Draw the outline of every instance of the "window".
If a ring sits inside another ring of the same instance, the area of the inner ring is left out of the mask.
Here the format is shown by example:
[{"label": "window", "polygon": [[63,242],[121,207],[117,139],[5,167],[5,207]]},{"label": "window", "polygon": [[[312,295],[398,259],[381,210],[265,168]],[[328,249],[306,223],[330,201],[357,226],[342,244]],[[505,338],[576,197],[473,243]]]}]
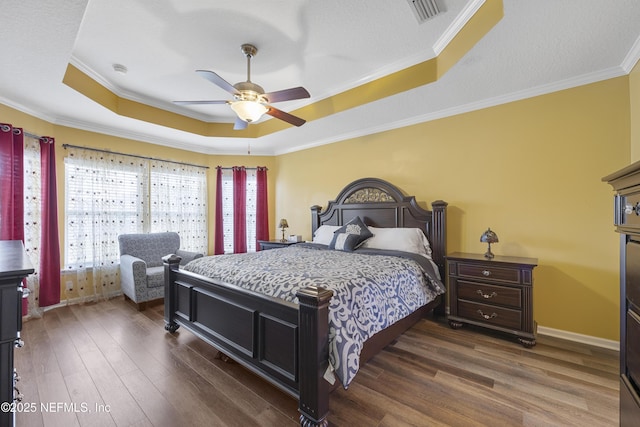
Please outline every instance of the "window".
[{"label": "window", "polygon": [[150,164],[150,232],[177,231],[180,235],[182,248],[207,254],[207,233],[208,227],[206,199],[207,201],[206,169],[199,167],[153,160]]},{"label": "window", "polygon": [[71,269],[117,265],[119,261],[119,246],[117,238],[119,234],[166,231],[176,231],[181,235],[181,248],[206,253],[207,243],[206,169],[198,167],[81,149],[70,149],[69,156],[65,158],[66,221],[65,230],[65,265]]},{"label": "window", "polygon": [[[234,197],[233,174],[232,169],[222,169],[222,201],[224,245],[224,253],[234,253]],[[257,196],[257,174],[255,169],[246,169],[246,242],[247,252],[256,252],[256,218]]]}]

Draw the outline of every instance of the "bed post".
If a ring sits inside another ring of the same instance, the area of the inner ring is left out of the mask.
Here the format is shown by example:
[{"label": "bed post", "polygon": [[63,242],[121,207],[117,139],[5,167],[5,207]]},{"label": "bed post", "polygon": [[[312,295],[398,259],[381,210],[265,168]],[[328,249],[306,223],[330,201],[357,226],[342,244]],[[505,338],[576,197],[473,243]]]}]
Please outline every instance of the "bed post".
[{"label": "bed post", "polygon": [[174,254],[170,254],[162,258],[164,267],[164,311],[165,329],[171,333],[173,333],[180,327],[173,319],[173,315],[175,312],[175,303],[176,305],[174,290],[175,272],[179,269],[179,265],[182,258]]},{"label": "bed post", "polygon": [[311,213],[312,217],[311,222],[312,222],[311,226],[312,230],[312,238],[316,231],[320,226],[320,212],[322,208],[322,207],[318,205],[314,205],[309,209],[311,209]]},{"label": "bed post", "polygon": [[445,277],[446,240],[446,208],[448,204],[447,202],[440,200],[432,202],[433,211],[431,237],[431,244],[434,245],[433,260],[438,266],[442,277]]},{"label": "bed post", "polygon": [[[448,203],[441,200],[432,201],[432,218],[431,243],[435,246],[432,254],[433,260],[438,267],[443,283],[445,283],[446,273],[446,210]],[[446,298],[442,298],[440,303],[434,310],[434,314],[444,316],[446,313]]]},{"label": "bed post", "polygon": [[329,383],[323,378],[328,366],[329,347],[328,334],[328,308],[333,292],[321,287],[311,286],[299,290],[296,295],[299,301],[299,361],[298,365],[299,375],[299,401],[300,425],[306,427],[326,427],[328,423],[327,417],[329,410]]}]

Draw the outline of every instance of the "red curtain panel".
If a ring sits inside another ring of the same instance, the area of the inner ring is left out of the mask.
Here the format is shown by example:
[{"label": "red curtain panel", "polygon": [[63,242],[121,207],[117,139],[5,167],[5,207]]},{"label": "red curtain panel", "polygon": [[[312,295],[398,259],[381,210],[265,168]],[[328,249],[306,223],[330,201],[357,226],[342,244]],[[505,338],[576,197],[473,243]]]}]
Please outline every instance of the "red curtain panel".
[{"label": "red curtain panel", "polygon": [[56,172],[55,159],[55,139],[48,137],[41,137],[40,142],[41,172],[41,224],[40,279],[39,306],[44,307],[60,303],[60,257],[58,228]]},{"label": "red curtain panel", "polygon": [[267,176],[267,167],[258,167],[256,172],[257,190],[256,223],[256,251],[260,250],[260,246],[257,241],[262,240],[269,240],[269,230],[268,207]]}]

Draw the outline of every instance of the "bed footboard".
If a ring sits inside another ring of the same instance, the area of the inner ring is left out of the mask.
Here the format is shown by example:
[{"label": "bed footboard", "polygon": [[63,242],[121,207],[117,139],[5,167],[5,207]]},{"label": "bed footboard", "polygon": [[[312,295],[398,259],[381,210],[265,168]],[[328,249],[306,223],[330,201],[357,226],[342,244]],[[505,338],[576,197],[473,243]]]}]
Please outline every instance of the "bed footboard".
[{"label": "bed footboard", "polygon": [[323,377],[328,366],[328,308],[333,292],[323,288],[311,286],[300,290],[297,294],[299,305],[242,289],[233,285],[222,283],[179,269],[180,256],[170,255],[163,258],[165,273],[165,303],[164,307],[165,329],[173,334],[182,326],[260,376],[299,400],[300,424],[304,426],[327,426],[327,420],[330,385]]}]

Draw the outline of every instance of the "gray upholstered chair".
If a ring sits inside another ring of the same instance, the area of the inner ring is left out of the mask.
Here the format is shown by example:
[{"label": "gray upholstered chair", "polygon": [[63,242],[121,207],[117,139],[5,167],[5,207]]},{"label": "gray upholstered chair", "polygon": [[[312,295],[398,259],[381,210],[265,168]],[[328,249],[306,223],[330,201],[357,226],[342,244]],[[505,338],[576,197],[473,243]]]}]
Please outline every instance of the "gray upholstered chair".
[{"label": "gray upholstered chair", "polygon": [[171,254],[182,256],[181,266],[192,260],[204,256],[199,253],[180,250],[180,236],[174,232],[165,232],[161,233],[126,234],[118,236],[120,252],[120,267],[121,287],[125,297],[137,304],[138,310],[145,310],[147,301],[164,298],[164,271],[162,257]]}]

